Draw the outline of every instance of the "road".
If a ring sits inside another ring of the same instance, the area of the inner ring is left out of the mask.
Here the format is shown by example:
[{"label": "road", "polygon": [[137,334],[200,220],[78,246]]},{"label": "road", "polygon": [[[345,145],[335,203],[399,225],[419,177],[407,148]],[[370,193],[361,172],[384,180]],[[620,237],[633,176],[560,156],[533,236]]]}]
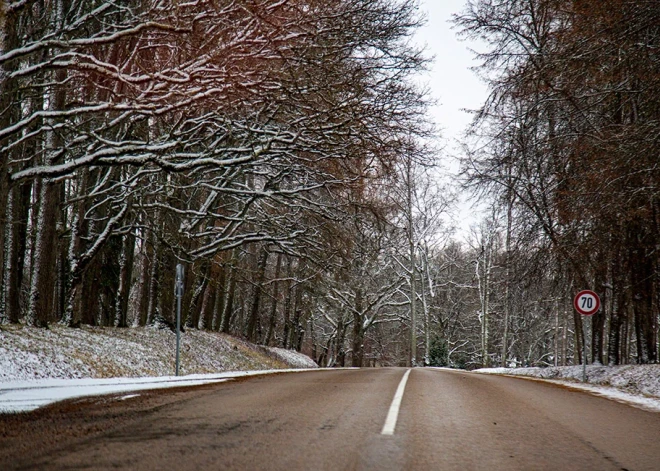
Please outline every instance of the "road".
[{"label": "road", "polygon": [[[0,416],[0,469],[62,470],[67,469],[211,470],[220,469],[253,470],[471,470],[660,470],[660,415],[548,383],[513,378],[429,369],[415,369],[410,372],[397,413],[391,403],[406,371],[405,367],[351,370],[326,370],[264,376],[171,392],[156,392],[122,400],[118,396],[72,401],[21,416]],[[392,435],[382,434],[390,410],[396,415]]]}]

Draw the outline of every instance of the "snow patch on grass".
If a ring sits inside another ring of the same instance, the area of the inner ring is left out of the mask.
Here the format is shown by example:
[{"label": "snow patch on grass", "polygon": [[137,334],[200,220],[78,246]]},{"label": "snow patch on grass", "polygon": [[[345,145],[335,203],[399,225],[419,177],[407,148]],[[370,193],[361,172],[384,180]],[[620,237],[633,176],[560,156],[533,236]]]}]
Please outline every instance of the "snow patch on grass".
[{"label": "snow patch on grass", "polygon": [[294,350],[288,350],[280,348],[274,347],[268,347],[268,350],[279,359],[284,362],[290,365],[294,368],[317,368],[318,366],[311,358],[298,352]]},{"label": "snow patch on grass", "polygon": [[[169,330],[155,327],[137,328],[105,328],[84,326],[75,330],[55,324],[48,329],[31,328],[18,325],[2,325],[0,329],[0,382],[54,378],[82,378],[151,377],[172,375],[175,370],[175,357],[176,335]],[[318,367],[311,359],[303,354],[282,349],[257,346],[224,334],[190,329],[181,334],[180,375],[206,374],[230,371],[244,371]]]}]

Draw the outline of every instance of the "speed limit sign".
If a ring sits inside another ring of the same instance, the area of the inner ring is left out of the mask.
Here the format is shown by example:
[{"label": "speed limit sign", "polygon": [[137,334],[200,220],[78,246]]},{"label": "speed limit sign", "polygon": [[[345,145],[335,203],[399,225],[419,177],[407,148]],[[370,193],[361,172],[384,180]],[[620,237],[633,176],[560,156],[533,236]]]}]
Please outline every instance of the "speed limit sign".
[{"label": "speed limit sign", "polygon": [[586,316],[590,316],[596,313],[599,309],[601,305],[600,299],[598,295],[594,292],[589,290],[582,290],[575,296],[574,301],[574,306],[577,311],[581,314]]}]

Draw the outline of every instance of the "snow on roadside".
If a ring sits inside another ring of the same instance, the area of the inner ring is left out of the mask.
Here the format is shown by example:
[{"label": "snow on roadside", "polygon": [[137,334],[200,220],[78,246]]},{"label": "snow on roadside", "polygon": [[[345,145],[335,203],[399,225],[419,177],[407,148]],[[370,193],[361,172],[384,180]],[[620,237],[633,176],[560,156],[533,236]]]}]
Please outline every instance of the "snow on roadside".
[{"label": "snow on roadside", "polygon": [[[94,378],[167,376],[173,374],[175,369],[175,335],[169,330],[152,327],[142,328],[113,328],[85,327],[74,329],[54,325],[47,329],[28,328],[23,326],[2,325],[0,329],[0,381],[58,378]],[[225,371],[237,371],[294,368],[313,368],[317,365],[308,357],[302,354],[281,349],[257,346],[223,334],[190,329],[181,335],[181,354],[180,375],[219,373]]]},{"label": "snow on roadside", "polygon": [[[198,385],[228,381],[234,378],[266,374],[311,371],[316,369],[281,369],[279,370],[268,370],[233,372],[228,372],[217,374],[157,377],[131,378],[81,379],[46,379],[26,381],[16,381],[0,382],[0,413],[8,413],[27,412],[61,400],[126,392]],[[140,394],[130,394],[116,398],[123,401]]]},{"label": "snow on roadside", "polygon": [[258,346],[224,334],[189,329],[181,335],[181,349],[180,376],[170,376],[175,370],[175,335],[169,330],[155,327],[139,328],[102,328],[85,326],[76,330],[53,324],[48,330],[11,325],[1,325],[0,330],[0,413],[28,411],[56,401],[78,397],[172,387],[189,386],[223,381],[242,376],[271,373],[301,371],[318,368],[315,362],[304,354],[279,348]]},{"label": "snow on roadside", "polygon": [[295,368],[317,368],[318,366],[311,358],[298,352],[294,350],[288,350],[280,348],[274,347],[268,347],[268,350],[274,355],[281,360]]},{"label": "snow on roadside", "polygon": [[521,376],[562,384],[575,389],[579,389],[648,410],[660,412],[660,365],[634,365],[604,366],[595,364],[586,366],[587,382],[582,383],[583,371],[583,366],[572,366],[537,368],[486,368],[475,370],[476,373]]}]

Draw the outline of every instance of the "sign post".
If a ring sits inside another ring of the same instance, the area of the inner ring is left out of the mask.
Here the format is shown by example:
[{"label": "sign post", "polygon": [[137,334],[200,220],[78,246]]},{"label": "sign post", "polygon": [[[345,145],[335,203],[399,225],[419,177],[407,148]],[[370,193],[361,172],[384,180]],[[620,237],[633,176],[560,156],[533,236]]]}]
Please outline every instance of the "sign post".
[{"label": "sign post", "polygon": [[181,308],[183,292],[183,286],[184,268],[182,264],[177,264],[176,269],[175,293],[177,300],[176,323],[176,358],[175,375],[179,377],[180,355],[180,332],[181,312]]},{"label": "sign post", "polygon": [[[601,302],[599,297],[595,292],[588,290],[583,290],[578,292],[574,299],[573,304],[577,312],[584,316],[590,317],[596,313],[601,308]],[[587,360],[586,339],[586,333],[583,327],[583,382],[586,382],[586,364]]]}]

